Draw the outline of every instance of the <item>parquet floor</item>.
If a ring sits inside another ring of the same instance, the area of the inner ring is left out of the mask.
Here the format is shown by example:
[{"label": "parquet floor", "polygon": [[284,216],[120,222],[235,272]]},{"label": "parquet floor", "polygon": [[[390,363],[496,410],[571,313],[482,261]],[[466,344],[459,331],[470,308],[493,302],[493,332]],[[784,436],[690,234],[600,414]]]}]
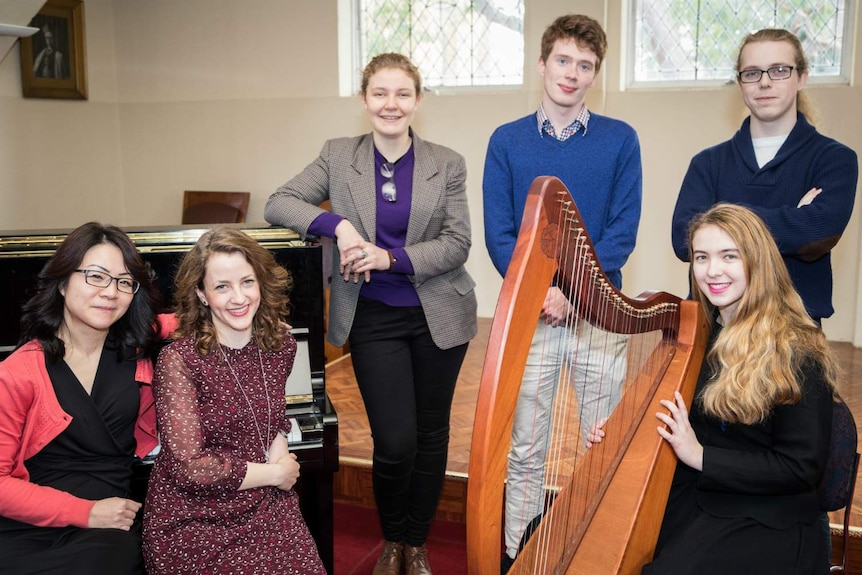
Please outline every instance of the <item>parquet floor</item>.
[{"label": "parquet floor", "polygon": [[[340,462],[371,465],[372,445],[365,409],[353,373],[352,363],[348,354],[326,366],[326,391],[338,414]],[[476,400],[478,395],[480,377],[491,324],[491,319],[479,319],[479,334],[471,341],[457,382],[450,421],[451,427],[447,474],[463,478],[467,476],[471,438]]]},{"label": "parquet floor", "polygon": [[[352,364],[349,355],[327,365],[326,386],[329,397],[338,412],[341,474],[349,473],[351,467],[370,467],[372,444],[362,401],[353,376]],[[453,403],[448,468],[447,473],[452,481],[463,483],[468,473],[469,455],[474,413],[482,367],[491,324],[491,319],[479,318],[479,334],[470,344],[459,378]],[[850,343],[832,343],[833,347],[845,372],[842,395],[855,415],[858,427],[862,422],[862,348],[854,348]],[[862,481],[857,492],[850,524],[862,528]],[[462,497],[464,492],[463,486],[447,490],[451,497]],[[831,518],[832,522],[839,523],[843,521],[843,512],[836,512]],[[371,488],[366,477],[362,482],[366,490]],[[458,518],[459,512],[449,513],[449,518]],[[450,502],[450,509],[458,508],[457,502]],[[350,481],[357,483],[353,476]]]}]

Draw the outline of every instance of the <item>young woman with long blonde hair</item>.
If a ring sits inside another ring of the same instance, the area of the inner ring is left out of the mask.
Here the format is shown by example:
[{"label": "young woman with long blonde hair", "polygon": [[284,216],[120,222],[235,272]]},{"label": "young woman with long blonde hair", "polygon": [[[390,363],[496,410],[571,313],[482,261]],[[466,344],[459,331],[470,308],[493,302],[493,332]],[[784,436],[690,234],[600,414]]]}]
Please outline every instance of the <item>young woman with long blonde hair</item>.
[{"label": "young woman with long blonde hair", "polygon": [[689,232],[692,282],[697,288],[695,295],[713,321],[713,331],[690,412],[681,396],[661,402],[670,412],[656,414],[664,424],[657,431],[672,446],[679,460],[653,563],[644,568],[643,574],[812,574],[829,572],[828,553],[820,522],[821,512],[817,488],[826,465],[831,430],[833,398],[839,371],[822,330],[809,316],[793,285],[768,228],[759,217],[745,207],[719,203],[693,220]]}]

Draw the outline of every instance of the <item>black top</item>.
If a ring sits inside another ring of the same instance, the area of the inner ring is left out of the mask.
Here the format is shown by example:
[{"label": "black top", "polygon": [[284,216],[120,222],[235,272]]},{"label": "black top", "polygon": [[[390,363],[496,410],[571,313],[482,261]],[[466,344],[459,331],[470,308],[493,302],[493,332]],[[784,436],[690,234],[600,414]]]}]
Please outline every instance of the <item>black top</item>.
[{"label": "black top", "polygon": [[[85,499],[96,500],[112,497],[128,497],[132,465],[136,443],[134,432],[140,401],[139,384],[135,383],[136,361],[120,359],[117,345],[106,341],[101,357],[90,396],[64,360],[55,363],[45,362],[60,407],[73,418],[68,427],[25,463],[33,483],[58,489]],[[25,524],[0,516],[0,531],[21,529]]]},{"label": "black top", "polygon": [[[820,516],[820,512],[816,489],[826,463],[831,430],[832,393],[825,381],[821,367],[812,361],[805,361],[798,376],[802,394],[800,401],[793,405],[778,406],[764,422],[753,425],[726,423],[704,413],[699,399],[712,374],[712,370],[705,359],[701,372],[689,418],[693,429],[704,449],[702,473],[679,462],[670,499],[678,501],[693,496],[697,506],[714,516],[727,517],[749,517],[765,525],[780,529],[801,522],[813,522]],[[714,325],[708,348],[712,346],[721,327]]]},{"label": "black top", "polygon": [[64,431],[26,462],[32,482],[57,488],[82,498],[95,500],[113,496],[128,497],[130,470],[135,448],[134,428],[140,403],[139,389],[135,381],[136,361],[120,361],[116,345],[105,344],[91,391],[89,396],[66,362],[46,363],[48,372],[61,407],[72,416],[72,421]]}]

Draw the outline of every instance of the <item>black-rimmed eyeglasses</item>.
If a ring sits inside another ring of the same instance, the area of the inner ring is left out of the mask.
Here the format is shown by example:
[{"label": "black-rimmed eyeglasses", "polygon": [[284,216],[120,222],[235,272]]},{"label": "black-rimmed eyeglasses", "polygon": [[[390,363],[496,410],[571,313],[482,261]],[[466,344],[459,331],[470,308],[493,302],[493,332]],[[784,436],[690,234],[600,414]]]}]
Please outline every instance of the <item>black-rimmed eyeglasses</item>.
[{"label": "black-rimmed eyeglasses", "polygon": [[738,74],[739,81],[743,83],[755,83],[761,80],[763,73],[767,73],[768,77],[772,80],[785,80],[791,77],[794,66],[782,65],[777,65],[764,70],[758,69],[748,69],[740,71]]},{"label": "black-rimmed eyeglasses", "polygon": [[394,164],[387,162],[383,162],[380,167],[380,173],[384,178],[388,178],[388,181],[383,183],[381,190],[384,199],[390,202],[396,202],[397,190],[394,181]]},{"label": "black-rimmed eyeglasses", "polygon": [[75,272],[84,274],[86,283],[94,287],[105,288],[109,287],[112,281],[116,283],[118,291],[129,294],[135,294],[140,287],[140,283],[134,279],[128,278],[118,278],[97,270],[87,269],[76,269]]}]

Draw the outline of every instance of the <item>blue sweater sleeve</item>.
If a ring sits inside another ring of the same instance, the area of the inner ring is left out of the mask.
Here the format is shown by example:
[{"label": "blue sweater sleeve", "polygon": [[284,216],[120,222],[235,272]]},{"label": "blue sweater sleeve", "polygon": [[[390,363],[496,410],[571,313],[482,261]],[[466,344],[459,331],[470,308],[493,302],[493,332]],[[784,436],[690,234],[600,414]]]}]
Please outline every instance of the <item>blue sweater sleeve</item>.
[{"label": "blue sweater sleeve", "polygon": [[813,188],[821,188],[822,192],[809,204],[799,207],[793,202],[775,207],[768,207],[744,204],[760,216],[770,229],[781,253],[808,261],[816,259],[827,253],[837,244],[849,221],[854,206],[858,175],[858,162],[856,154],[850,148],[827,138],[825,143],[811,147],[815,153],[808,158],[808,166],[803,193]]},{"label": "blue sweater sleeve", "polygon": [[505,147],[501,142],[500,130],[496,130],[490,139],[485,162],[483,177],[483,206],[485,242],[493,264],[501,276],[505,275],[514,250],[521,222],[516,221],[515,196],[511,171]]},{"label": "blue sweater sleeve", "polygon": [[639,142],[635,131],[631,128],[620,149],[615,168],[614,180],[610,188],[611,199],[600,239],[594,242],[596,253],[603,270],[619,289],[621,288],[622,278],[621,270],[635,247],[640,217],[642,201],[642,168]]},{"label": "blue sweater sleeve", "polygon": [[696,215],[705,211],[717,202],[716,193],[710,175],[714,171],[711,167],[710,156],[707,150],[695,156],[691,161],[680,190],[672,217],[672,243],[675,254],[682,261],[689,261],[688,244],[687,236],[689,224]]}]

